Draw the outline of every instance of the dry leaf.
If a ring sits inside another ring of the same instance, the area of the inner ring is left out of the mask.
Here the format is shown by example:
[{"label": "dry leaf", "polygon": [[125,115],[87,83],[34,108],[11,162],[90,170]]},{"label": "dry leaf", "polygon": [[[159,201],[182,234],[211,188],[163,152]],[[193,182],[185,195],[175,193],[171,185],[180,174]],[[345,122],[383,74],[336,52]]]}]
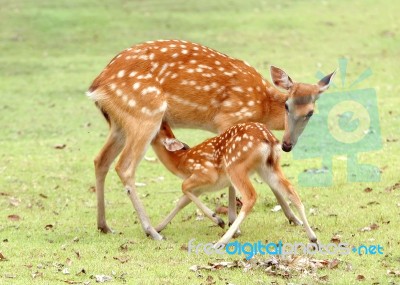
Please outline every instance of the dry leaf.
[{"label": "dry leaf", "polygon": [[66,146],[66,144],[57,144],[53,146],[55,147],[53,148],[58,149],[64,149]]},{"label": "dry leaf", "polygon": [[333,260],[329,262],[328,267],[330,269],[332,269],[337,268],[340,262],[341,261],[335,258],[334,260],[333,258]]},{"label": "dry leaf", "polygon": [[33,279],[37,278],[38,277],[42,277],[43,275],[43,273],[41,272],[35,271],[37,272],[33,272],[31,275]]},{"label": "dry leaf", "polygon": [[68,268],[64,268],[62,271],[63,274],[66,275],[70,274],[69,269]]},{"label": "dry leaf", "polygon": [[187,244],[182,244],[180,248],[181,250],[188,251],[188,247]]},{"label": "dry leaf", "polygon": [[8,219],[11,221],[19,221],[20,220],[20,216],[13,214],[12,215],[8,215]]},{"label": "dry leaf", "polygon": [[6,258],[5,257],[2,253],[1,251],[0,254],[0,261],[5,261],[8,259]]},{"label": "dry leaf", "polygon": [[365,276],[360,274],[358,276],[357,274],[356,280],[360,281],[364,281],[365,280]]},{"label": "dry leaf", "polygon": [[400,182],[395,183],[394,185],[390,186],[385,189],[386,192],[391,192],[395,190],[400,189]]},{"label": "dry leaf", "polygon": [[379,227],[379,225],[375,223],[373,224],[372,224],[369,226],[363,227],[365,228],[360,229],[361,232],[364,232],[378,229]]},{"label": "dry leaf", "polygon": [[387,270],[387,275],[398,277],[400,277],[400,271],[398,270]]},{"label": "dry leaf", "polygon": [[54,226],[51,224],[49,224],[45,226],[45,229],[48,230],[53,228]]},{"label": "dry leaf", "polygon": [[149,157],[145,156],[144,159],[145,161],[152,162],[157,162],[157,158],[153,157]]},{"label": "dry leaf", "polygon": [[114,260],[118,260],[119,262],[123,264],[124,263],[128,262],[130,259],[130,257],[126,256],[122,256],[120,257],[113,257]]},{"label": "dry leaf", "polygon": [[14,274],[5,273],[3,276],[6,278],[10,278],[10,279],[18,277]]},{"label": "dry leaf", "polygon": [[373,191],[373,189],[369,187],[368,187],[364,189],[364,192],[368,193]]},{"label": "dry leaf", "polygon": [[39,196],[46,199],[48,198],[48,196],[44,194],[40,193]]},{"label": "dry leaf", "polygon": [[215,214],[219,214],[226,215],[228,212],[228,207],[224,206],[221,206],[217,208],[215,212],[217,213]]},{"label": "dry leaf", "polygon": [[88,191],[93,193],[97,192],[96,191],[95,185],[94,187],[93,185],[89,187]]},{"label": "dry leaf", "polygon": [[281,210],[281,206],[280,205],[276,205],[276,207],[275,205],[273,209],[270,210],[273,212],[277,212]]},{"label": "dry leaf", "polygon": [[200,221],[204,219],[204,214],[201,210],[197,209],[196,210],[196,221]]},{"label": "dry leaf", "polygon": [[101,283],[107,282],[112,280],[113,278],[111,276],[103,275],[95,275],[96,282]]},{"label": "dry leaf", "polygon": [[337,244],[339,244],[341,241],[341,236],[337,234],[336,234],[331,238],[331,242]]},{"label": "dry leaf", "polygon": [[10,197],[9,200],[10,205],[15,207],[19,206],[19,205],[21,201],[20,199],[14,197]]}]

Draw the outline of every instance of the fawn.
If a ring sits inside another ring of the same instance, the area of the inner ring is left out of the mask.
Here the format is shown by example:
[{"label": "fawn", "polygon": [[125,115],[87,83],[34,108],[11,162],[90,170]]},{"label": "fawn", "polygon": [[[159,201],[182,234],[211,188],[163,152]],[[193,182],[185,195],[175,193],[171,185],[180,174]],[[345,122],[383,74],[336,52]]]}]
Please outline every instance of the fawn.
[{"label": "fawn", "polygon": [[[231,185],[242,194],[242,207],[237,218],[216,245],[226,245],[237,231],[239,226],[249,213],[256,202],[257,194],[250,181],[249,176],[256,171],[260,176],[270,187],[290,222],[298,225],[303,224],[311,242],[316,242],[317,238],[307,221],[304,207],[298,195],[293,187],[283,174],[279,163],[281,146],[273,134],[262,123],[243,123],[232,126],[220,135],[209,139],[198,145],[191,148],[176,139],[171,129],[167,123],[163,122],[160,130],[152,142],[152,147],[163,164],[174,174],[183,179],[182,188],[183,195],[176,206],[156,229],[160,232],[183,207],[188,199],[192,200],[205,215],[223,228],[223,223],[221,219],[201,202],[198,196],[204,192],[215,191]],[[292,212],[284,196],[288,196],[300,215],[301,221]]]},{"label": "fawn", "polygon": [[[143,230],[154,239],[162,239],[161,235],[154,229],[136,192],[135,183],[135,172],[147,149],[160,127],[162,120],[176,127],[205,129],[215,133],[221,133],[233,125],[243,122],[261,122],[266,124],[269,129],[278,130],[285,129],[282,146],[283,151],[290,151],[296,143],[298,138],[306,125],[320,94],[328,88],[334,73],[328,75],[315,84],[296,83],[282,70],[276,67],[271,67],[271,76],[275,87],[263,78],[255,69],[244,62],[198,44],[180,40],[159,40],[136,45],[125,50],[116,55],[92,83],[87,93],[101,111],[110,126],[109,134],[106,142],[94,161],[96,180],[97,210],[97,226],[103,233],[111,232],[105,218],[104,184],[110,165],[120,153],[120,157],[115,168],[138,215]],[[235,218],[236,212],[230,210],[229,218],[232,223]],[[229,197],[235,195],[234,189],[230,186]],[[276,87],[283,89],[284,92],[279,91]]]}]

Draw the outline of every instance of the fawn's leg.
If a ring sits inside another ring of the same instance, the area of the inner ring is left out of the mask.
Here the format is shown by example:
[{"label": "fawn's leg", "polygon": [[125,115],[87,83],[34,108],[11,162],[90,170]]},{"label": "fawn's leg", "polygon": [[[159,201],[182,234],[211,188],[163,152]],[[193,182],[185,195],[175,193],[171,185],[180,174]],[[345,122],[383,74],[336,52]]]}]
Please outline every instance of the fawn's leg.
[{"label": "fawn's leg", "polygon": [[155,230],[152,226],[144,208],[137,194],[135,184],[135,174],[137,166],[142,159],[150,143],[160,126],[162,118],[162,114],[158,114],[158,116],[149,117],[146,121],[146,117],[140,119],[140,121],[130,120],[128,129],[131,131],[126,134],[126,143],[119,160],[116,166],[116,170],[138,215],[142,227],[146,234],[151,236],[154,240],[161,240],[162,236],[158,233]]},{"label": "fawn's leg", "polygon": [[[317,238],[315,234],[309,225],[308,221],[306,217],[305,210],[300,198],[295,190],[289,181],[285,177],[281,170],[281,169],[278,163],[276,166],[270,168],[270,170],[268,174],[264,176],[267,182],[273,191],[275,193],[279,193],[283,201],[283,195],[287,196],[293,204],[297,210],[300,216],[300,218],[303,224],[309,239],[312,242],[317,242]],[[289,207],[286,202],[285,200],[285,204]]]},{"label": "fawn's leg", "polygon": [[124,137],[120,129],[112,122],[110,122],[111,126],[107,140],[105,144],[99,153],[94,160],[96,181],[97,210],[97,226],[102,232],[106,233],[113,232],[108,226],[106,222],[105,213],[104,188],[105,180],[111,164],[115,159],[121,151],[124,144]]},{"label": "fawn's leg", "polygon": [[202,192],[193,195],[193,192],[196,193],[196,189],[202,188],[206,188],[213,184],[208,177],[200,177],[195,174],[193,174],[183,182],[182,186],[182,190],[185,195],[192,201],[196,204],[199,209],[210,219],[216,224],[222,228],[224,228],[225,224],[223,220],[217,216],[215,212],[211,210],[201,202],[201,201],[197,196]]},{"label": "fawn's leg", "polygon": [[239,166],[234,169],[227,169],[227,172],[230,178],[232,185],[241,193],[242,197],[242,201],[243,205],[237,217],[226,233],[223,236],[214,246],[216,248],[222,245],[226,245],[238,230],[240,225],[249,213],[253,207],[256,201],[257,197],[256,192],[249,179],[248,174],[245,170],[239,169]]}]

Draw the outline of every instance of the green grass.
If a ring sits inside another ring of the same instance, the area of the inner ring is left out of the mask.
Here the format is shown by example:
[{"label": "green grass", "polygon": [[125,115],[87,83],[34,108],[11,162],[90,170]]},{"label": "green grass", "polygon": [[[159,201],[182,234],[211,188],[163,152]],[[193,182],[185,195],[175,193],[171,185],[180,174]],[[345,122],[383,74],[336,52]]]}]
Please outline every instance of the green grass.
[{"label": "green grass", "polygon": [[[400,278],[387,275],[387,270],[400,270],[399,233],[400,195],[398,189],[387,193],[386,188],[399,181],[400,144],[386,139],[399,139],[400,106],[398,78],[400,72],[399,3],[391,1],[274,1],[148,1],[53,1],[1,0],[0,8],[0,252],[8,259],[0,262],[0,284],[64,284],[65,280],[96,283],[90,276],[101,274],[114,276],[113,284],[211,284],[211,279],[218,284],[311,284],[318,281],[310,277],[294,276],[290,279],[269,275],[260,268],[248,271],[238,268],[193,272],[188,267],[218,261],[218,256],[190,255],[181,247],[194,237],[198,243],[216,241],[224,231],[211,225],[209,220],[195,221],[195,207],[191,205],[182,211],[163,233],[168,240],[159,243],[146,237],[114,171],[110,172],[106,186],[107,216],[109,225],[119,232],[114,235],[103,235],[96,231],[96,195],[88,189],[94,185],[93,159],[103,144],[107,133],[107,125],[92,103],[83,95],[91,82],[117,52],[142,41],[163,38],[179,38],[198,42],[249,62],[268,78],[268,65],[272,63],[285,69],[298,81],[313,82],[316,71],[330,72],[336,68],[339,56],[349,59],[348,81],[355,80],[362,71],[370,66],[374,75],[358,86],[377,90],[383,149],[362,154],[359,159],[382,168],[380,183],[346,183],[346,162],[341,156],[333,159],[334,185],[326,188],[308,188],[299,186],[296,178],[305,168],[320,167],[321,159],[293,160],[291,154],[283,154],[282,164],[291,164],[283,170],[297,188],[307,209],[315,208],[315,215],[307,215],[320,240],[327,244],[335,233],[341,234],[342,241],[353,245],[378,243],[384,246],[384,256],[318,256],[318,258],[340,258],[339,268],[318,270],[317,276],[328,276],[327,284],[357,284],[356,275],[364,275],[367,284],[399,284]],[[282,213],[269,211],[276,204],[271,191],[256,183],[259,198],[254,210],[242,226],[241,242],[262,240],[291,242],[307,240],[302,228],[289,226]],[[180,180],[168,173],[161,164],[142,161],[136,180],[147,183],[138,191],[154,225],[169,212],[180,195]],[[198,143],[211,134],[193,130],[178,130],[178,137],[190,144]],[[203,198],[212,208],[222,192]],[[359,229],[376,222],[380,228],[370,232],[360,232]],[[224,256],[222,260],[239,260],[244,256]],[[20,221],[10,221],[8,215],[19,215]],[[67,144],[63,150],[54,149],[56,144]],[[369,194],[362,191],[367,187],[374,188]],[[69,269],[69,276],[62,273],[64,267]]]}]

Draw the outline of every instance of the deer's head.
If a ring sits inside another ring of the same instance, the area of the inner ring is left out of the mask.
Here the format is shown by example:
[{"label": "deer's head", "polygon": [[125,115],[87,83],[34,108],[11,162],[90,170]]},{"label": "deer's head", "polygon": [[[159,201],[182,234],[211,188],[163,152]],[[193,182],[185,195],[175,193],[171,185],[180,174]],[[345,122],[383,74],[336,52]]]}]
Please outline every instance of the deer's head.
[{"label": "deer's head", "polygon": [[285,107],[286,111],[285,118],[285,128],[282,145],[283,151],[290,152],[296,144],[299,137],[302,133],[314,111],[316,101],[322,93],[328,89],[336,72],[334,72],[326,76],[316,84],[296,83],[282,69],[272,66],[271,67],[271,75],[273,83],[278,87],[285,90],[289,93],[286,98]]}]

